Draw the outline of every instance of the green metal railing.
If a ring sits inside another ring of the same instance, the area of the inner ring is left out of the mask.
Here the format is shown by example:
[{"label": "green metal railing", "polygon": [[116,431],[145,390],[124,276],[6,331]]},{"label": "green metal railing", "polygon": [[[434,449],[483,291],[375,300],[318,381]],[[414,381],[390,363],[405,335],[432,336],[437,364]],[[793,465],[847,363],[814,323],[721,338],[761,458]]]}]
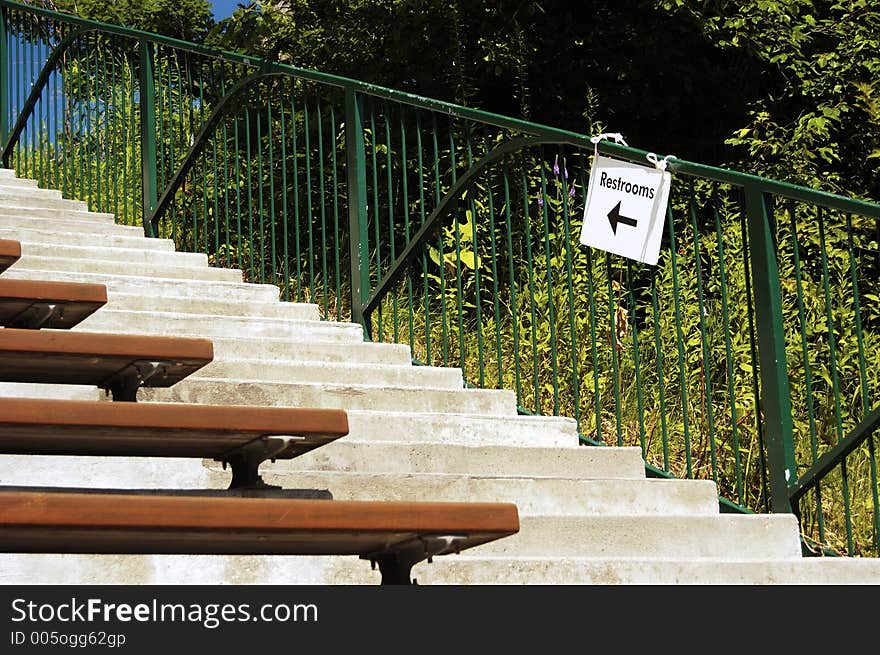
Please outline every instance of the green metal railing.
[{"label": "green metal railing", "polygon": [[[593,143],[586,136],[435,101],[358,82],[0,1],[0,141],[3,163],[148,233],[174,240],[177,249],[206,252],[212,265],[239,267],[248,281],[277,283],[285,300],[316,302],[325,318],[360,322],[370,339],[408,344],[416,363],[462,367],[471,386],[515,389],[522,413],[574,416],[584,444],[639,445],[652,475],[713,479],[726,511],[797,512],[807,546],[817,552],[872,556],[880,554],[876,451],[877,402],[880,395],[880,298],[877,291],[879,205],[672,158],[673,183],[660,260],[652,267],[578,245]],[[599,153],[646,164],[643,151],[602,141]]]}]

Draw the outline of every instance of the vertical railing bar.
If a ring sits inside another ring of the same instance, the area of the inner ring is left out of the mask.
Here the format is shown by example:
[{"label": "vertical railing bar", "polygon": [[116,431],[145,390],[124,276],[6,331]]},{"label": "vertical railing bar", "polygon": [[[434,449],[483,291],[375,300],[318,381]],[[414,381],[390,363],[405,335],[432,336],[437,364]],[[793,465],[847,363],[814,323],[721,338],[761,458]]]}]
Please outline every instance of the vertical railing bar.
[{"label": "vertical railing bar", "polygon": [[[288,191],[287,168],[287,158],[286,113],[284,103],[279,102],[280,118],[281,142],[281,186],[282,212],[281,217],[282,239],[282,270],[283,274],[282,297],[285,302],[290,302],[290,275],[289,266]],[[295,116],[293,116],[294,125],[293,129],[295,133]],[[292,88],[290,92],[291,98],[294,92]]]},{"label": "vertical railing bar", "polygon": [[321,263],[324,309],[324,318],[329,318],[328,274],[326,237],[327,229],[325,186],[325,169],[324,162],[325,158],[324,149],[324,118],[320,93],[316,93],[317,146],[320,205],[321,239]]},{"label": "vertical railing bar", "polygon": [[495,178],[491,172],[487,175],[488,203],[490,238],[490,253],[492,265],[493,297],[493,303],[496,339],[496,351],[498,379],[497,388],[504,388],[503,375],[504,369],[503,360],[501,326],[498,273],[497,244],[494,199],[494,188]]},{"label": "vertical railing bar", "polygon": [[260,273],[259,277],[260,283],[266,283],[266,240],[265,219],[264,178],[263,155],[263,145],[262,122],[263,116],[262,107],[258,105],[256,116],[256,137],[257,159],[257,170],[258,178],[257,182],[258,198],[259,231],[260,249]]},{"label": "vertical railing bar", "polygon": [[549,329],[551,349],[551,369],[553,389],[553,415],[559,415],[558,353],[556,347],[556,324],[554,293],[554,286],[552,270],[552,253],[550,243],[550,235],[546,173],[544,164],[546,156],[543,146],[539,152],[540,180],[540,187],[539,191],[540,197],[539,210],[543,218],[544,242],[548,296],[548,307]]},{"label": "vertical railing bar", "polygon": [[608,291],[610,334],[612,366],[612,379],[615,409],[615,423],[617,435],[616,441],[618,446],[623,446],[622,415],[620,388],[620,370],[618,352],[619,348],[616,310],[617,306],[614,290],[613,272],[611,255],[606,252],[605,258],[608,286]]},{"label": "vertical railing bar", "polygon": [[340,259],[341,245],[339,218],[339,195],[337,151],[339,146],[337,137],[338,129],[334,103],[330,101],[330,119],[332,130],[333,147],[331,151],[332,185],[333,190],[334,246],[334,270],[337,313],[337,319],[342,321],[342,314],[341,263]]},{"label": "vertical railing bar", "polygon": [[[394,215],[392,139],[391,132],[391,111],[389,107],[384,116],[384,124],[386,155],[386,164],[388,215],[389,231],[388,235],[390,262],[396,260],[396,250],[395,241],[396,235]],[[393,291],[391,295],[392,307],[392,338],[394,343],[398,343],[398,301],[397,292]],[[379,221],[377,216],[377,226]]]},{"label": "vertical railing bar", "polygon": [[[417,140],[419,188],[419,201],[420,225],[424,225],[426,219],[425,186],[422,133],[421,112],[416,112],[416,136]],[[427,257],[423,252],[422,259],[423,303],[425,315],[425,360],[427,364],[432,364],[431,349],[431,333],[433,329],[429,310],[428,277]]]},{"label": "vertical railing bar", "polygon": [[[442,361],[444,366],[449,366],[448,345],[448,330],[446,304],[446,262],[443,244],[443,235],[442,230],[438,230],[438,245],[440,276],[441,339]],[[441,195],[439,142],[437,134],[437,124],[436,115],[432,113],[432,128],[435,186],[436,204],[439,204]]]},{"label": "vertical railing bar", "polygon": [[531,209],[528,194],[528,187],[524,162],[520,162],[520,172],[522,191],[524,233],[526,248],[526,262],[528,278],[530,327],[532,351],[532,363],[534,402],[534,410],[536,414],[542,414],[540,391],[539,358],[538,353],[537,324],[534,277],[534,263],[531,242],[532,238],[530,217]]},{"label": "vertical railing bar", "polygon": [[758,449],[762,482],[762,491],[764,495],[764,509],[766,513],[770,511],[769,483],[767,479],[767,465],[764,451],[765,449],[764,430],[761,418],[763,412],[759,388],[757,348],[755,341],[756,334],[752,286],[752,277],[749,253],[750,245],[746,223],[747,213],[743,194],[740,205],[740,224],[743,247],[743,260],[745,283],[745,295],[749,327],[750,350],[752,370],[752,383],[755,406],[755,423],[758,440]]},{"label": "vertical railing bar", "polygon": [[[471,224],[474,270],[475,305],[479,380],[479,387],[485,387],[484,355],[483,350],[481,294],[481,281],[480,268],[481,264],[478,245],[477,222],[477,210],[475,201],[470,196],[469,205],[471,213]],[[473,165],[472,131],[468,130],[466,139],[468,168]],[[476,185],[470,189],[475,192]]]},{"label": "vertical railing bar", "polygon": [[725,250],[720,217],[717,205],[717,197],[713,196],[712,203],[713,215],[715,223],[718,248],[719,273],[721,289],[722,319],[724,327],[725,350],[728,384],[728,395],[731,411],[731,436],[734,458],[737,501],[740,505],[745,505],[741,464],[740,446],[738,432],[738,422],[736,409],[735,376],[730,328]]},{"label": "vertical railing bar", "polygon": [[686,478],[693,478],[693,470],[689,426],[689,409],[685,368],[684,340],[682,330],[682,321],[680,303],[680,291],[677,260],[677,248],[675,239],[674,218],[671,208],[667,208],[667,222],[670,245],[670,251],[673,280],[673,293],[676,334],[676,341],[678,352],[680,389],[680,394],[682,406],[682,417],[685,454],[686,458]]},{"label": "vertical railing bar", "polygon": [[749,252],[753,265],[752,269],[760,363],[763,416],[765,427],[770,480],[771,510],[778,513],[792,512],[788,488],[796,483],[797,473],[793,444],[793,433],[779,274],[778,269],[772,197],[766,196],[759,187],[747,184],[745,189],[749,226]]},{"label": "vertical railing bar", "polygon": [[[375,254],[377,266],[381,266],[382,258],[381,250],[379,193],[376,126],[375,115],[375,106],[371,104],[370,109],[370,137],[372,172],[372,186],[375,247]],[[379,341],[384,341],[384,330],[383,303],[380,303],[376,310],[377,318],[377,336]]]},{"label": "vertical railing bar", "polygon": [[[306,188],[306,211],[308,250],[308,287],[313,288],[315,282],[314,267],[314,250],[313,227],[314,220],[312,210],[311,148],[310,130],[311,126],[309,107],[309,95],[307,87],[303,92],[304,147],[305,155],[304,159]],[[313,293],[309,301],[314,303]]]},{"label": "vertical railing bar", "polygon": [[277,260],[276,215],[275,170],[272,110],[272,99],[270,95],[266,101],[267,115],[268,166],[269,186],[269,213],[271,243],[270,246],[272,283],[277,285]]},{"label": "vertical railing bar", "polygon": [[515,386],[518,400],[522,398],[522,387],[520,367],[520,355],[518,309],[516,291],[517,279],[515,275],[512,238],[511,209],[511,200],[508,163],[506,161],[503,166],[505,221],[507,240],[507,248],[511,298],[511,319],[513,335],[513,351]]},{"label": "vertical railing bar", "polygon": [[658,380],[658,402],[660,410],[662,448],[664,466],[664,471],[670,471],[667,417],[666,413],[664,359],[660,335],[659,305],[657,297],[657,277],[658,269],[654,268],[651,278],[651,288],[653,315],[654,333]]},{"label": "vertical railing bar", "polygon": [[[292,126],[292,135],[291,144],[293,155],[293,196],[295,200],[294,205],[294,226],[296,277],[297,288],[296,301],[302,303],[303,297],[301,240],[300,227],[299,168],[298,164],[297,121],[297,112],[295,103],[296,91],[296,83],[293,81],[290,98],[290,102]],[[349,193],[354,195],[355,190],[350,188]],[[349,201],[352,205],[355,201],[350,198]],[[354,279],[351,285],[355,286]],[[347,146],[354,149],[353,145]]]},{"label": "vertical railing bar", "polygon": [[[788,207],[789,219],[792,236],[792,248],[796,282],[798,313],[801,340],[802,354],[804,359],[805,393],[809,424],[811,458],[814,465],[818,460],[818,437],[814,409],[812,375],[806,327],[806,315],[804,303],[803,280],[802,280],[799,243],[794,201],[790,201]],[[815,489],[817,506],[817,524],[820,540],[825,543],[824,516],[821,494],[821,485],[816,485]]]},{"label": "vertical railing bar", "polygon": [[564,243],[565,261],[569,310],[569,326],[571,338],[571,356],[574,417],[578,426],[580,426],[581,413],[580,408],[580,389],[579,366],[577,347],[575,313],[575,303],[571,249],[572,241],[570,225],[571,221],[570,207],[575,191],[575,183],[573,179],[570,190],[566,189],[567,168],[565,168],[562,191],[563,209]]},{"label": "vertical railing bar", "polygon": [[643,458],[647,458],[644,410],[644,404],[640,366],[638,327],[638,322],[636,314],[636,302],[633,290],[633,283],[632,260],[627,260],[626,278],[629,304],[629,312],[630,326],[632,331],[633,359],[636,390],[637,408],[639,427],[639,440]]},{"label": "vertical railing bar", "polygon": [[[402,206],[403,212],[405,245],[409,245],[411,234],[409,207],[410,203],[408,186],[409,170],[409,162],[407,152],[406,127],[406,108],[402,106],[399,120],[401,151],[401,178],[402,186],[401,193],[403,201]],[[414,337],[414,313],[415,309],[413,305],[413,282],[411,273],[407,273],[407,292],[408,322],[408,343],[412,354],[415,346]]]},{"label": "vertical railing bar", "polygon": [[[455,249],[456,260],[455,267],[456,297],[458,305],[457,314],[459,350],[459,366],[465,373],[465,379],[467,379],[466,362],[466,350],[463,320],[463,296],[461,266],[461,238],[460,205],[456,203],[453,222]],[[452,186],[457,182],[456,147],[455,142],[455,127],[450,120],[449,138],[451,181]]]},{"label": "vertical railing bar", "polygon": [[694,251],[697,287],[699,321],[702,352],[703,371],[706,403],[706,415],[710,454],[710,460],[713,480],[719,481],[714,421],[713,398],[709,357],[709,347],[706,326],[706,316],[705,301],[703,289],[702,259],[698,225],[696,215],[694,183],[692,178],[689,190],[689,210],[694,238]]}]

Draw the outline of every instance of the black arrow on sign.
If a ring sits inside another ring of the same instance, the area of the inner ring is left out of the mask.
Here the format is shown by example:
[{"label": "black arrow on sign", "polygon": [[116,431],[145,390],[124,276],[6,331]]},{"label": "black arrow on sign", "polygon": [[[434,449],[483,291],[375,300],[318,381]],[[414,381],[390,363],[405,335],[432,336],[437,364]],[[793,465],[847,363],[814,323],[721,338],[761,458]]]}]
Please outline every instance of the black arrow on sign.
[{"label": "black arrow on sign", "polygon": [[610,211],[607,216],[608,216],[609,222],[615,235],[616,233],[618,224],[621,223],[632,227],[636,227],[638,222],[637,220],[620,214],[621,202],[620,200]]}]

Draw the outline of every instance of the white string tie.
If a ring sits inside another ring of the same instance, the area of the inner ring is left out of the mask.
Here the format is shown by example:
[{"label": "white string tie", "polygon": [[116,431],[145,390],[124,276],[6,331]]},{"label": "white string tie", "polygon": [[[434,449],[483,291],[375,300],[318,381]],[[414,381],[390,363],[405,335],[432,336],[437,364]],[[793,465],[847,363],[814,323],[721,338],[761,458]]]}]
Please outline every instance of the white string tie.
[{"label": "white string tie", "polygon": [[646,154],[646,159],[654,165],[656,169],[660,171],[665,171],[667,168],[669,158],[670,159],[674,159],[678,158],[674,155],[667,155],[661,159],[654,152],[650,152]]}]

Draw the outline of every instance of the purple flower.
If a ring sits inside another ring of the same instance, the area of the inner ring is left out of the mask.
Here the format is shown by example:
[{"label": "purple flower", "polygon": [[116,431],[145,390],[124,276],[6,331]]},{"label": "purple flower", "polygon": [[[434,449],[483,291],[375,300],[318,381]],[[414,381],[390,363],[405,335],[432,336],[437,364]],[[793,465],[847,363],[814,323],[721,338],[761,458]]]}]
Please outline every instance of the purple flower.
[{"label": "purple flower", "polygon": [[570,197],[574,197],[576,193],[576,190],[574,185],[572,185],[570,189],[569,194]]},{"label": "purple flower", "polygon": [[544,205],[544,200],[542,196],[538,196],[537,201],[537,203],[539,207],[543,207]]},{"label": "purple flower", "polygon": [[554,175],[559,175],[560,171],[559,165],[558,162],[558,153],[555,158],[553,169]]}]

